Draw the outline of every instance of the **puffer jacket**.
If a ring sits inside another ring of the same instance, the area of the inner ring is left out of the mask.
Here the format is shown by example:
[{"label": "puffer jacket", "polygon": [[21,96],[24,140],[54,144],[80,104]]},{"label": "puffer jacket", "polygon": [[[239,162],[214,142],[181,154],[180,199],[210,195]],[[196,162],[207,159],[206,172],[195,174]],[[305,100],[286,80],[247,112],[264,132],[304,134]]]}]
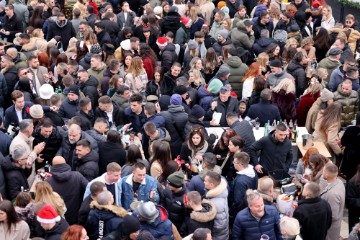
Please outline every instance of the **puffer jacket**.
[{"label": "puffer jacket", "polygon": [[228,188],[226,180],[222,178],[220,183],[218,186],[211,190],[207,191],[205,198],[212,202],[215,206],[216,210],[216,215],[214,223],[214,226],[212,230],[212,235],[214,240],[219,240],[228,239],[229,235],[229,219],[228,194]]},{"label": "puffer jacket", "polygon": [[272,39],[268,38],[260,38],[256,40],[252,48],[252,49],[256,55],[257,55],[263,52],[266,52],[267,49],[270,44],[274,42]]},{"label": "puffer jacket", "polygon": [[231,56],[230,58],[229,56],[227,63],[224,65],[229,67],[230,71],[230,75],[228,79],[233,91],[237,94],[239,100],[242,98],[242,94],[243,82],[242,80],[248,70],[248,66],[242,62],[240,58],[237,56]]},{"label": "puffer jacket", "polygon": [[199,211],[192,211],[189,216],[187,216],[179,232],[183,236],[185,236],[193,233],[196,229],[201,228],[207,228],[212,230],[213,232],[214,221],[216,216],[216,212],[217,210],[215,206],[211,201],[204,199],[201,204],[202,204],[203,209]]},{"label": "puffer jacket", "polygon": [[180,15],[176,12],[169,12],[167,16],[165,16],[162,22],[161,27],[161,32],[164,36],[167,32],[171,31],[176,37],[176,34],[177,30],[181,27],[180,20]]},{"label": "puffer jacket", "polygon": [[99,156],[98,153],[92,150],[89,153],[82,158],[77,158],[77,165],[78,165],[76,169],[79,172],[89,181],[91,181],[99,175],[99,168],[98,164],[99,160]]},{"label": "puffer jacket", "polygon": [[116,230],[121,222],[122,222],[124,217],[128,214],[126,210],[120,207],[113,205],[101,205],[94,201],[90,205],[91,209],[89,213],[86,225],[86,229],[88,233],[90,240],[95,240],[100,239],[110,233]]},{"label": "puffer jacket", "polygon": [[257,39],[261,37],[261,30],[265,29],[269,30],[269,35],[271,39],[274,27],[272,22],[271,21],[265,25],[260,22],[260,18],[258,18],[255,22],[253,26],[253,28],[255,39]]},{"label": "puffer jacket", "polygon": [[230,35],[231,40],[236,47],[241,47],[247,50],[250,50],[253,46],[255,40],[255,36],[248,33],[244,24],[242,21],[240,21],[236,24],[236,28],[233,28]]},{"label": "puffer jacket", "polygon": [[78,112],[80,107],[79,106],[79,99],[76,101],[70,101],[68,97],[66,97],[66,98],[62,103],[59,109],[59,114],[62,118],[69,119],[70,119],[76,115],[76,112]]},{"label": "puffer jacket", "polygon": [[[169,239],[174,240],[174,235],[171,221],[169,220],[168,215],[166,209],[160,206],[156,206],[158,211],[159,211],[159,216],[151,223],[149,223],[141,221],[140,224],[140,228],[143,232],[144,230],[149,231],[154,238],[159,239],[157,238],[168,237],[165,239]],[[136,208],[133,213],[132,215],[136,217],[138,217],[138,208]]]},{"label": "puffer jacket", "polygon": [[79,85],[80,89],[85,96],[91,99],[92,108],[95,108],[98,104],[98,99],[99,97],[97,89],[98,83],[97,79],[93,76],[90,75],[88,80],[85,82]]},{"label": "puffer jacket", "polygon": [[[95,68],[91,68],[91,67],[87,70],[89,75],[94,76],[98,81],[98,89],[102,88],[101,87],[101,83],[104,76],[104,73],[106,69],[106,64],[102,62],[100,66],[101,67]],[[91,57],[89,60],[89,65],[90,63]],[[85,68],[84,65],[83,67]],[[86,56],[85,57],[86,59]]]},{"label": "puffer jacket", "polygon": [[288,64],[287,71],[287,72],[293,76],[295,80],[296,94],[297,97],[300,97],[304,92],[306,85],[306,80],[305,67],[298,62],[294,60],[293,60]]},{"label": "puffer jacket", "polygon": [[321,67],[326,69],[328,73],[328,75],[327,79],[322,81],[321,83],[323,87],[328,87],[329,80],[331,76],[333,71],[341,65],[340,61],[336,59],[333,59],[329,57],[326,57],[319,62],[318,67],[319,68]]},{"label": "puffer jacket", "polygon": [[223,43],[218,42],[218,41],[213,44],[213,46],[212,46],[215,51],[218,57],[219,56],[223,56],[223,52],[222,49],[224,46],[232,44],[231,40],[228,38],[229,39],[225,39],[227,40]]},{"label": "puffer jacket", "polygon": [[212,100],[218,95],[213,94],[207,90],[208,84],[207,84],[203,86],[201,86],[198,90],[198,94],[199,104],[204,110],[206,112],[210,109]]},{"label": "puffer jacket", "polygon": [[177,192],[173,192],[169,189],[168,188],[164,189],[163,196],[163,200],[161,204],[165,209],[167,209],[169,215],[169,219],[179,230],[182,225],[185,218],[186,212],[186,208],[184,204],[184,196],[186,193],[186,189],[184,185],[181,190]]},{"label": "puffer jacket", "polygon": [[359,108],[359,96],[357,92],[353,90],[349,93],[345,94],[346,93],[343,93],[341,84],[340,84],[336,92],[334,92],[334,101],[338,102],[342,105],[341,122],[341,127],[345,127],[352,124],[351,121],[354,120]]},{"label": "puffer jacket", "polygon": [[[170,43],[169,42],[161,51],[161,66],[162,66],[165,73],[170,70],[171,67],[173,63],[177,61],[178,57],[178,56],[176,53],[176,48],[174,44]],[[171,93],[170,96],[172,93],[171,91]]]},{"label": "puffer jacket", "polygon": [[233,239],[239,240],[256,239],[260,239],[262,234],[265,234],[269,236],[269,239],[273,239],[282,240],[280,229],[280,220],[279,215],[276,208],[272,206],[265,205],[265,213],[263,217],[258,221],[250,212],[249,208],[244,209],[237,214],[233,227]]}]

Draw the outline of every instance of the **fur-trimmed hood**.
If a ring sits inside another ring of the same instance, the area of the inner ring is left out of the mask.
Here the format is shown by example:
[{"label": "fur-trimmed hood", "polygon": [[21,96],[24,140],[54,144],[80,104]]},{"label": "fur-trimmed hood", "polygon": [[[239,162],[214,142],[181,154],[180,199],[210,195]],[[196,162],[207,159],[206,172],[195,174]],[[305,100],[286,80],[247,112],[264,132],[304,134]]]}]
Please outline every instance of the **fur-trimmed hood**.
[{"label": "fur-trimmed hood", "polygon": [[92,201],[90,205],[90,208],[94,209],[103,210],[111,212],[116,215],[122,218],[126,216],[128,213],[124,208],[116,206],[117,205],[101,205],[96,202],[97,201]]},{"label": "fur-trimmed hood", "polygon": [[215,219],[217,211],[215,206],[211,201],[204,199],[202,202],[203,210],[199,211],[194,211],[190,214],[190,218],[198,222],[208,222],[214,219]]},{"label": "fur-trimmed hood", "polygon": [[213,189],[209,190],[206,194],[206,198],[211,199],[211,198],[222,197],[226,197],[228,196],[227,183],[225,179],[223,178],[221,178],[221,181],[219,185]]},{"label": "fur-trimmed hood", "polygon": [[274,199],[270,196],[265,193],[258,190],[256,191],[261,195],[265,202],[266,201],[270,203],[273,203]]}]

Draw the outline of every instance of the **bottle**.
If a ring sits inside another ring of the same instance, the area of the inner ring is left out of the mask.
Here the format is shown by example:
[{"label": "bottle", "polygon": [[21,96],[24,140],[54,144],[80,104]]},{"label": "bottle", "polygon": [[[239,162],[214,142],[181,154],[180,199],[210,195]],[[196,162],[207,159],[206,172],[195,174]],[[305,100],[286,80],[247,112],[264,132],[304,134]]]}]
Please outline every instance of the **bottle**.
[{"label": "bottle", "polygon": [[267,136],[267,127],[268,129],[267,123],[265,123],[264,128],[264,136]]},{"label": "bottle", "polygon": [[275,127],[276,127],[276,120],[274,119],[272,126]]},{"label": "bottle", "polygon": [[297,126],[295,122],[294,127],[292,133],[292,142],[296,143],[298,132],[296,128]]},{"label": "bottle", "polygon": [[45,172],[50,172],[51,171],[51,167],[49,163],[48,162],[47,160],[44,167]]},{"label": "bottle", "polygon": [[56,94],[61,95],[62,95],[62,91],[60,87],[57,87],[55,91]]},{"label": "bottle", "polygon": [[294,125],[293,124],[292,120],[290,120],[289,125],[289,133],[288,137],[290,140],[291,142],[292,140],[292,133]]}]

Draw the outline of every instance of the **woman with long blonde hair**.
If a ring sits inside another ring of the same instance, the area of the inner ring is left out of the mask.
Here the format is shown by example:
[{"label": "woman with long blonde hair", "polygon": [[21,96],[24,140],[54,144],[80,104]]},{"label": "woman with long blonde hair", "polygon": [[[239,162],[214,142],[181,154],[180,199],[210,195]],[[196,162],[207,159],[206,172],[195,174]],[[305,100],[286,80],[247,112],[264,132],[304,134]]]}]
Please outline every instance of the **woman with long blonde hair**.
[{"label": "woman with long blonde hair", "polygon": [[193,88],[197,89],[201,86],[205,85],[205,81],[201,73],[198,69],[197,69],[194,68],[189,71],[189,81],[192,87],[195,87]]},{"label": "woman with long blonde hair", "polygon": [[147,74],[143,66],[142,58],[138,57],[134,57],[132,60],[127,73],[125,77],[125,82],[129,87],[132,93],[139,93],[145,95],[146,86],[148,82],[148,79]]},{"label": "woman with long blonde hair", "polygon": [[262,68],[259,62],[253,62],[250,66],[248,70],[242,80],[244,83],[243,82],[242,98],[249,98],[251,95],[253,91],[253,87],[254,79],[257,77],[261,76]]},{"label": "woman with long blonde hair", "polygon": [[256,60],[261,66],[262,71],[262,75],[265,76],[268,71],[269,73],[270,69],[268,65],[269,65],[269,55],[267,53],[263,52],[264,53],[260,53],[257,57]]},{"label": "woman with long blonde hair", "polygon": [[321,27],[326,28],[324,29],[328,30],[334,27],[335,25],[335,20],[332,14],[332,10],[331,6],[327,5],[322,9],[322,16]]},{"label": "woman with long blonde hair", "polygon": [[296,102],[295,88],[295,84],[293,79],[287,78],[283,78],[277,86],[273,88],[272,99],[273,104],[278,106],[280,112],[281,118],[281,119],[289,121],[292,120],[294,121],[296,117],[295,100]]},{"label": "woman with long blonde hair", "polygon": [[66,211],[66,207],[64,201],[58,193],[54,192],[50,184],[46,182],[37,182],[35,186],[35,203],[40,202],[44,202],[53,206],[56,211],[59,215],[59,216],[64,217],[64,215]]}]

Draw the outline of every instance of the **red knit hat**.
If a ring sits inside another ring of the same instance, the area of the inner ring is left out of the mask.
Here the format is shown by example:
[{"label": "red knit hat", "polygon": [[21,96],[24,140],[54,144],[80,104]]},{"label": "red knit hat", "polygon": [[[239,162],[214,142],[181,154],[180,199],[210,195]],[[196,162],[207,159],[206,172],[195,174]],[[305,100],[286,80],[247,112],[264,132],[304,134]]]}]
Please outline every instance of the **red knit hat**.
[{"label": "red knit hat", "polygon": [[320,2],[318,0],[314,0],[312,4],[312,7],[315,8],[319,8],[320,6]]},{"label": "red knit hat", "polygon": [[182,16],[181,18],[181,22],[186,26],[190,19],[191,18],[185,17],[187,16]]},{"label": "red knit hat", "polygon": [[159,47],[162,47],[160,46],[165,47],[167,44],[167,39],[164,35],[164,37],[160,37],[156,40],[158,41],[156,42]]},{"label": "red knit hat", "polygon": [[42,208],[41,209],[38,213],[37,217],[37,221],[41,223],[45,223],[45,224],[58,222],[62,219],[61,218],[57,213],[55,209],[49,203]]}]

